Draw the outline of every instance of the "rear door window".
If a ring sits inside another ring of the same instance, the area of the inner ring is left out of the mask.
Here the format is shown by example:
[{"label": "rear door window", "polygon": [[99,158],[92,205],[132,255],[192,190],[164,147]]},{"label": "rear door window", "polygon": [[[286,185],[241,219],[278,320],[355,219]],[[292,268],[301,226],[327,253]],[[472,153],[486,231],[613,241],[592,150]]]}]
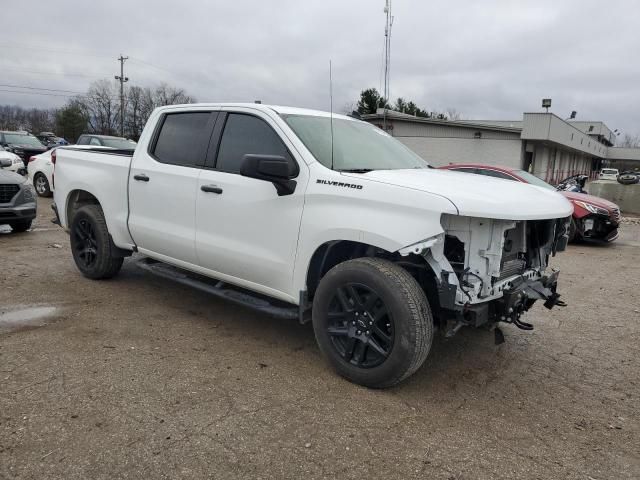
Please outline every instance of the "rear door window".
[{"label": "rear door window", "polygon": [[251,115],[230,113],[228,114],[217,157],[216,169],[231,173],[239,173],[244,155],[250,154],[276,155],[285,157],[289,161],[292,174],[296,173],[297,167],[283,142],[273,129],[263,120]]},{"label": "rear door window", "polygon": [[207,112],[166,113],[150,154],[159,162],[182,166],[193,167],[203,166],[211,132],[212,121],[217,113]]}]

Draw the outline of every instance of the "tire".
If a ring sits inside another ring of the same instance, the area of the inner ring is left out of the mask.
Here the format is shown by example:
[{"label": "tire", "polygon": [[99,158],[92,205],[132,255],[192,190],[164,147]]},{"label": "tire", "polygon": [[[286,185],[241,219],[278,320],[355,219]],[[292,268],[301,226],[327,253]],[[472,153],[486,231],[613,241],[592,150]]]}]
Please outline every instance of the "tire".
[{"label": "tire", "polygon": [[424,362],[430,350],[434,333],[433,319],[427,298],[417,282],[406,270],[387,260],[376,258],[359,258],[341,263],[330,270],[321,280],[313,299],[312,322],[317,342],[322,353],[338,374],[357,384],[373,388],[385,388],[393,386],[413,374]]},{"label": "tire", "polygon": [[33,183],[37,194],[41,197],[51,197],[52,193],[50,187],[47,177],[41,173],[37,173],[34,177]]},{"label": "tire", "polygon": [[582,240],[582,236],[578,232],[578,227],[576,224],[576,219],[572,217],[571,218],[571,222],[569,225],[569,238],[568,243],[574,243],[578,242]]},{"label": "tire", "polygon": [[124,259],[113,251],[115,247],[111,241],[102,210],[99,205],[87,205],[79,209],[72,218],[70,233],[70,241],[73,257],[77,267],[85,277],[93,279],[107,279],[116,275],[121,268]]},{"label": "tire", "polygon": [[32,225],[32,220],[29,220],[25,221],[13,222],[9,224],[11,228],[14,233],[19,233],[27,231]]}]

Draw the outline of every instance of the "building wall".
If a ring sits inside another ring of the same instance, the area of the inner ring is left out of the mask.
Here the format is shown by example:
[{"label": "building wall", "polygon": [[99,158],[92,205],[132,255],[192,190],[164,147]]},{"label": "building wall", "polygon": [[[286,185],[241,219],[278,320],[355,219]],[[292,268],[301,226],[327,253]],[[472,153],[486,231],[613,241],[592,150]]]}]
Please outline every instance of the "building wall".
[{"label": "building wall", "polygon": [[557,184],[562,180],[572,175],[581,174],[592,175],[592,157],[586,154],[553,146],[538,143],[533,145],[534,153],[534,160],[532,173],[538,177],[552,184]]},{"label": "building wall", "polygon": [[397,139],[434,166],[441,166],[453,163],[478,163],[500,165],[518,168],[522,168],[522,142],[518,139],[514,140],[478,139],[411,137],[397,137]]},{"label": "building wall", "polygon": [[603,158],[607,156],[607,147],[596,140],[555,115],[544,113],[524,113],[523,127],[521,137],[524,140],[533,140],[550,142],[579,151],[591,156]]}]

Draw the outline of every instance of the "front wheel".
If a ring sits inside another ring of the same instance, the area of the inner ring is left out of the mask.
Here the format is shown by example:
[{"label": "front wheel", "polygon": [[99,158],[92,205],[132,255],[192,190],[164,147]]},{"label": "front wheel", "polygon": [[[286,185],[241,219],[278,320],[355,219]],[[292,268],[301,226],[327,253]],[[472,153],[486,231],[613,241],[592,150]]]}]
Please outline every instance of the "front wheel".
[{"label": "front wheel", "polygon": [[431,311],[425,294],[417,282],[406,270],[387,260],[376,258],[359,258],[342,263],[331,269],[322,279],[314,296],[312,318],[315,335],[320,349],[329,362],[338,373],[353,382],[367,387],[382,388],[393,386],[410,376],[423,364],[430,350],[433,338],[433,321]]},{"label": "front wheel", "polygon": [[568,242],[570,243],[574,243],[578,242],[583,238],[580,234],[577,229],[577,223],[574,217],[572,216],[571,218],[568,235]]},{"label": "front wheel", "polygon": [[73,257],[77,267],[85,277],[93,279],[104,279],[111,278],[119,272],[123,262],[123,258],[115,253],[109,234],[102,210],[99,205],[86,205],[76,212],[71,223],[70,241]]}]

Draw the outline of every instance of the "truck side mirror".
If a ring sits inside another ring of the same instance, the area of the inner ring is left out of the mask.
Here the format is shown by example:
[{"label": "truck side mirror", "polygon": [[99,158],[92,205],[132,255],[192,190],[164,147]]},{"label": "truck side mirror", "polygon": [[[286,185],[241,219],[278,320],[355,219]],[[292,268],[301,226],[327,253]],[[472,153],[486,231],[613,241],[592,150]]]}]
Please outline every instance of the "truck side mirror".
[{"label": "truck side mirror", "polygon": [[9,167],[12,165],[12,161],[9,159],[0,159],[0,168],[4,168]]},{"label": "truck side mirror", "polygon": [[292,178],[291,166],[289,161],[284,156],[253,154],[247,154],[243,156],[240,171],[240,175],[248,177],[268,181],[274,185],[279,196],[288,195],[292,194],[295,190],[297,183]]}]

